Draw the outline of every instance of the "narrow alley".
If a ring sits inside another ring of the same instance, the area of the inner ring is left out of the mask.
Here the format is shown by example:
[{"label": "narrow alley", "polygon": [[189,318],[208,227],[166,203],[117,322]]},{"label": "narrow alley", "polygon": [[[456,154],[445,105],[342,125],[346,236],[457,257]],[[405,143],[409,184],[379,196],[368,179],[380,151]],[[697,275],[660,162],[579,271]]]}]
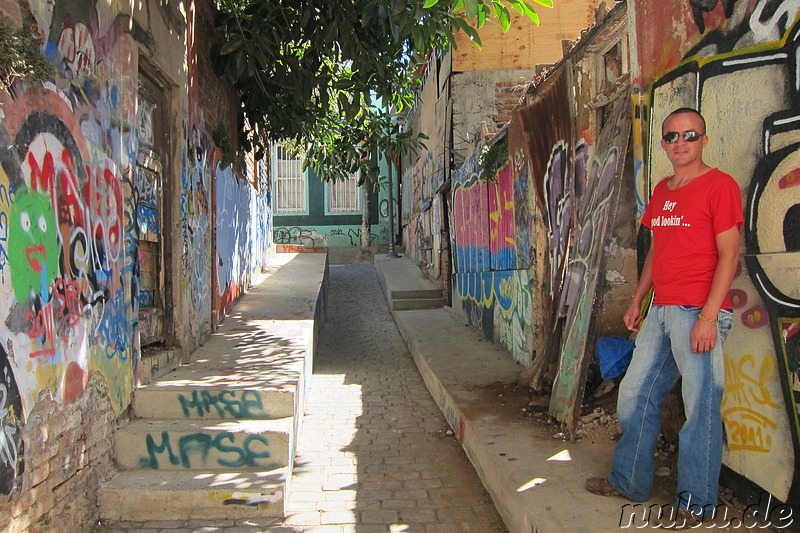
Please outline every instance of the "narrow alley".
[{"label": "narrow alley", "polygon": [[485,489],[429,393],[392,318],[382,294],[374,266],[365,264],[330,265],[330,288],[326,323],[319,341],[285,519],[160,521],[113,523],[97,529],[95,533],[259,532],[377,532],[442,533],[464,532],[499,533],[506,530]]}]

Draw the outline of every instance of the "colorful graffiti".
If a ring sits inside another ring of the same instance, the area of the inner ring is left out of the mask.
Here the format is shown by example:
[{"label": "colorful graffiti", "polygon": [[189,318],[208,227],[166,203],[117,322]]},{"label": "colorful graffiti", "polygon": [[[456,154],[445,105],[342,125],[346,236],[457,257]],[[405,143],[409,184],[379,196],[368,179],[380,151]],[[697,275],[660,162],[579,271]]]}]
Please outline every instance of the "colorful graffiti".
[{"label": "colorful graffiti", "polygon": [[[123,367],[130,367],[135,305],[130,295],[130,281],[123,249],[128,226],[123,215],[122,182],[115,164],[90,147],[79,128],[79,124],[61,97],[50,91],[33,88],[5,107],[5,126],[12,135],[16,153],[4,152],[3,163],[7,182],[2,184],[6,206],[8,270],[2,287],[10,289],[6,301],[11,303],[4,321],[6,338],[14,339],[17,352],[26,351],[30,358],[37,359],[34,386],[22,378],[22,388],[31,395],[41,387],[57,391],[64,401],[70,401],[84,390],[92,357],[119,361]],[[31,111],[47,107],[49,112]],[[135,220],[135,214],[126,217]]]},{"label": "colorful graffiti", "polygon": [[[726,389],[722,403],[727,439],[724,464],[787,502],[800,500],[800,461],[795,454],[800,447],[800,427],[797,422],[798,366],[796,325],[800,317],[800,286],[797,282],[798,247],[796,237],[800,232],[800,187],[795,186],[800,165],[798,55],[800,5],[796,2],[775,0],[729,2],[710,10],[694,8],[688,13],[682,11],[684,2],[656,2],[638,0],[636,9],[648,9],[651,15],[674,24],[638,22],[643,82],[649,89],[651,135],[643,172],[637,175],[637,189],[649,191],[657,179],[669,171],[664,157],[658,157],[657,127],[668,112],[679,106],[698,107],[706,119],[710,142],[706,150],[706,161],[734,175],[745,195],[745,225],[743,267],[732,285],[736,324],[726,342]],[[686,24],[687,32],[673,36],[671,28],[679,21]],[[742,87],[759,87],[758,92],[746,91]]]},{"label": "colorful graffiti", "polygon": [[196,334],[210,329],[211,309],[211,262],[207,252],[211,247],[211,210],[209,193],[215,162],[213,158],[213,141],[193,125],[184,150],[182,161],[181,196],[182,244],[183,244],[182,265],[185,274],[183,278],[183,292],[188,295],[191,305],[191,329]]},{"label": "colorful graffiti", "polygon": [[10,93],[0,93],[0,297],[3,303],[0,307],[0,494],[15,494],[23,466],[23,448],[20,434],[24,421],[43,394],[67,404],[85,392],[90,372],[100,372],[108,386],[114,409],[119,412],[129,405],[133,386],[133,355],[138,348],[136,246],[138,229],[137,214],[132,198],[131,168],[135,164],[136,136],[132,129],[136,84],[130,68],[133,44],[113,23],[110,6],[89,4],[72,14],[65,4],[36,11],[37,26],[45,39],[44,51],[55,66],[59,82],[40,85],[16,84]]},{"label": "colorful graffiti", "polygon": [[527,227],[518,232],[516,224],[515,201],[518,189],[528,187],[517,183],[528,180],[524,165],[508,163],[499,170],[494,182],[479,179],[480,170],[478,156],[473,154],[453,176],[453,221],[457,268],[455,278],[456,291],[460,304],[470,323],[482,329],[486,337],[497,341],[510,351],[515,360],[527,365],[531,359],[531,341],[532,297],[527,270],[517,270],[517,234],[527,236]]},{"label": "colorful graffiti", "polygon": [[[604,248],[609,240],[607,229],[609,221],[615,213],[619,200],[620,184],[624,160],[630,134],[630,101],[625,98],[615,102],[597,139],[587,175],[585,192],[581,196],[575,208],[577,219],[567,261],[567,265],[558,313],[565,318],[563,340],[558,371],[552,392],[549,413],[558,420],[573,426],[580,411],[589,359],[586,355],[598,284]],[[576,176],[576,182],[583,181],[580,176]]]}]

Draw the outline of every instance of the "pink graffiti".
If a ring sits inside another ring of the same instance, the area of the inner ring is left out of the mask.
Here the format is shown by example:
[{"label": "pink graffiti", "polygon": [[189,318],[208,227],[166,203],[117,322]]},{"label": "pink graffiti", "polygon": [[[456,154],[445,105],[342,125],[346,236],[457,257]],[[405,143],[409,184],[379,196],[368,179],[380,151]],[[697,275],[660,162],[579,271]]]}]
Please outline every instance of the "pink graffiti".
[{"label": "pink graffiti", "polygon": [[782,323],[782,335],[785,342],[797,335],[800,334],[800,322],[793,322],[789,323]]},{"label": "pink graffiti", "polygon": [[495,254],[514,246],[514,230],[515,226],[514,214],[513,168],[509,163],[497,173],[497,182],[490,186],[489,206],[490,242],[490,252]]},{"label": "pink graffiti", "polygon": [[67,339],[68,335],[68,329],[77,326],[80,320],[84,306],[82,297],[83,291],[80,286],[89,283],[84,279],[79,280],[61,279],[56,279],[52,287],[59,309],[58,313],[59,317],[59,328],[62,338]]},{"label": "pink graffiti", "polygon": [[121,239],[121,230],[122,212],[121,191],[118,179],[110,168],[96,168],[94,172],[90,172],[87,166],[87,175],[91,176],[85,187],[85,197],[88,202],[93,221],[92,238],[105,241],[107,251],[111,259],[115,261],[119,258]]},{"label": "pink graffiti", "polygon": [[56,352],[55,345],[57,340],[67,343],[71,331],[78,326],[85,307],[82,286],[89,284],[86,279],[76,280],[57,278],[50,287],[55,299],[43,306],[35,304],[26,313],[26,318],[31,325],[28,334],[31,339],[39,341],[42,345],[41,350],[32,350],[29,357],[34,358],[40,356],[54,356]]},{"label": "pink graffiti", "polygon": [[60,155],[60,165],[56,169],[55,160],[52,152],[46,151],[40,164],[32,150],[28,152],[27,159],[30,169],[30,185],[32,189],[49,194],[54,201],[54,205],[58,206],[58,217],[61,222],[71,222],[76,225],[83,226],[85,220],[83,208],[80,201],[77,174],[77,169],[73,156],[70,151],[62,147]]},{"label": "pink graffiti", "polygon": [[456,190],[455,212],[457,241],[460,246],[469,246],[484,247],[488,245],[487,237],[483,219],[479,216],[473,216],[477,213],[486,213],[488,209],[488,184],[484,182],[478,182],[468,188],[460,188]]},{"label": "pink graffiti", "polygon": [[31,323],[31,327],[29,331],[29,337],[40,342],[43,347],[39,350],[33,350],[29,353],[31,358],[35,358],[39,356],[53,356],[56,354],[55,345],[55,320],[51,309],[52,303],[48,303],[43,307],[38,307],[31,309],[26,312],[26,319]]}]

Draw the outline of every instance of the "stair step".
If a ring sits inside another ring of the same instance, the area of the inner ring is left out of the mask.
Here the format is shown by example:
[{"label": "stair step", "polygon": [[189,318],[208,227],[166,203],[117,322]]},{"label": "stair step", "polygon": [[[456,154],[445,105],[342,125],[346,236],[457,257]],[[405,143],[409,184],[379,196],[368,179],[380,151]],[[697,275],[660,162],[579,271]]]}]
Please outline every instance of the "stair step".
[{"label": "stair step", "polygon": [[442,297],[442,291],[439,289],[434,287],[426,289],[414,289],[392,290],[390,292],[391,300],[421,299],[425,299],[438,298]]},{"label": "stair step", "polygon": [[414,310],[435,309],[443,307],[446,303],[444,298],[441,297],[437,298],[427,298],[392,300],[392,309],[397,311]]},{"label": "stair step", "polygon": [[184,472],[127,471],[118,474],[100,486],[99,503],[101,519],[115,521],[180,520],[201,519],[236,519],[284,516],[284,504],[287,476],[286,469],[277,469],[272,471]]},{"label": "stair step", "polygon": [[276,388],[246,388],[193,386],[189,384],[182,386],[171,385],[166,386],[155,383],[136,389],[133,405],[133,416],[137,418],[206,419],[279,419],[293,416],[295,400],[294,387]]},{"label": "stair step", "polygon": [[255,468],[267,470],[288,466],[290,459],[290,434],[293,422],[292,417],[276,420],[242,420],[220,421],[142,419],[133,421],[118,429],[115,450],[117,464],[125,469],[176,470],[200,469],[205,470],[229,470],[233,468]]},{"label": "stair step", "polygon": [[155,381],[162,376],[176,369],[180,365],[183,354],[182,350],[178,348],[167,348],[156,351],[149,350],[142,355],[141,363],[141,383],[144,385]]}]

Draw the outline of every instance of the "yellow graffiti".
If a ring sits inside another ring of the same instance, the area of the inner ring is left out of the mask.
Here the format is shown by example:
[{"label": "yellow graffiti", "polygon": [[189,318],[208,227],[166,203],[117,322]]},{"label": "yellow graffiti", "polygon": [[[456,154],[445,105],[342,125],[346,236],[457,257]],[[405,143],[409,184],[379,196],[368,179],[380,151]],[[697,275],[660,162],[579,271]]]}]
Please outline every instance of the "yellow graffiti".
[{"label": "yellow graffiti", "polygon": [[40,390],[44,390],[48,389],[52,392],[55,393],[59,386],[63,372],[63,367],[62,362],[52,363],[41,361],[35,370],[37,383]]},{"label": "yellow graffiti", "polygon": [[753,354],[746,354],[735,363],[731,357],[725,356],[725,384],[722,408],[722,414],[728,438],[728,446],[730,450],[742,450],[765,453],[769,452],[772,445],[771,431],[777,429],[777,425],[773,417],[763,412],[764,408],[768,411],[779,409],[779,404],[772,399],[768,386],[775,374],[775,364],[774,357],[764,357],[759,364]]},{"label": "yellow graffiti", "polygon": [[749,313],[745,318],[748,324],[753,326],[760,325],[762,321],[761,311],[757,309]]},{"label": "yellow graffiti", "polygon": [[500,281],[498,291],[502,297],[507,298],[513,298],[515,291],[515,283],[510,278],[506,278]]}]

